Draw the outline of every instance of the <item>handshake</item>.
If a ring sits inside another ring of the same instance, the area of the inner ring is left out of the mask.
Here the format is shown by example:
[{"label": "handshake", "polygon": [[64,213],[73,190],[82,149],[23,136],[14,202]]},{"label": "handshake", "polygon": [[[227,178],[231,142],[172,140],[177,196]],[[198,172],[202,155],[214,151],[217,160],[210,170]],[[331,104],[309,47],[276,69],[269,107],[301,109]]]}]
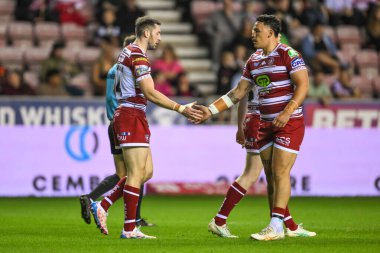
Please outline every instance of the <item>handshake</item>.
[{"label": "handshake", "polygon": [[189,121],[195,124],[199,124],[202,123],[208,119],[212,116],[212,114],[209,108],[205,106],[201,105],[197,105],[197,101],[181,106],[182,108],[177,111],[186,117],[187,117]]}]

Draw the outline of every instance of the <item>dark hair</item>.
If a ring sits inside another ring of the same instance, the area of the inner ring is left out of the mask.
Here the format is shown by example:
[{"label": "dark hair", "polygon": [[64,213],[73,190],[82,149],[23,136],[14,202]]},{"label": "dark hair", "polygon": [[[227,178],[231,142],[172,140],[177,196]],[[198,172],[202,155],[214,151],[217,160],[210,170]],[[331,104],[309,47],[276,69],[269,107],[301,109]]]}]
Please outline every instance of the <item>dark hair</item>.
[{"label": "dark hair", "polygon": [[135,25],[135,32],[137,37],[141,37],[146,29],[149,29],[155,26],[156,25],[161,25],[161,22],[155,19],[151,18],[147,16],[145,16],[137,18]]},{"label": "dark hair", "polygon": [[46,74],[46,81],[49,82],[50,78],[56,75],[59,75],[60,74],[60,70],[56,68],[51,68],[53,69],[49,69]]},{"label": "dark hair", "polygon": [[54,57],[55,52],[60,49],[64,49],[65,47],[65,43],[62,41],[56,41],[53,45],[50,53],[50,57]]},{"label": "dark hair", "polygon": [[123,43],[123,47],[125,47],[129,44],[136,40],[136,35],[128,35],[130,36],[126,36],[124,39]]},{"label": "dark hair", "polygon": [[258,16],[257,20],[255,21],[260,22],[261,22],[265,25],[268,26],[274,31],[275,37],[278,37],[281,31],[281,22],[279,18],[274,15],[263,14],[263,15]]},{"label": "dark hair", "polygon": [[314,22],[311,28],[311,31],[315,31],[318,27],[320,27],[324,25],[322,22],[317,21],[315,22]]}]

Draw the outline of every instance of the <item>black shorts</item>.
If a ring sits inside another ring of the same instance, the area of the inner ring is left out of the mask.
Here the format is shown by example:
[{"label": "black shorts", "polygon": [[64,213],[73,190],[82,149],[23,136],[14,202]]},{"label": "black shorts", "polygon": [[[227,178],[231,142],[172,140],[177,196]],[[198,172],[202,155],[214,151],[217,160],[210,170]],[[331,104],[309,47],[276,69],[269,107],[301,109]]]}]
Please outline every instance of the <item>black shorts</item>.
[{"label": "black shorts", "polygon": [[113,127],[113,121],[111,121],[108,128],[108,135],[110,143],[111,153],[113,155],[118,155],[122,154],[122,149],[116,149],[115,147],[115,143]]}]

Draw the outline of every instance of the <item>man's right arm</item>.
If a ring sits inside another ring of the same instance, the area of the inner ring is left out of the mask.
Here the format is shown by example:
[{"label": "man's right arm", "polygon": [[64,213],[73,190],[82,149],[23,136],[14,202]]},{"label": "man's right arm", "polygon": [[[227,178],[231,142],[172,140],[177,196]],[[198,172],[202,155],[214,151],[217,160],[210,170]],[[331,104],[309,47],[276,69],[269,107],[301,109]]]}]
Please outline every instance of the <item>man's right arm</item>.
[{"label": "man's right arm", "polygon": [[198,105],[195,105],[194,108],[195,108],[202,111],[203,113],[203,117],[201,120],[197,121],[192,121],[197,124],[201,123],[205,121],[213,115],[220,113],[228,109],[238,102],[251,90],[252,86],[252,84],[247,80],[242,78],[239,82],[237,86],[231,90],[225,95],[219,98],[207,107]]}]

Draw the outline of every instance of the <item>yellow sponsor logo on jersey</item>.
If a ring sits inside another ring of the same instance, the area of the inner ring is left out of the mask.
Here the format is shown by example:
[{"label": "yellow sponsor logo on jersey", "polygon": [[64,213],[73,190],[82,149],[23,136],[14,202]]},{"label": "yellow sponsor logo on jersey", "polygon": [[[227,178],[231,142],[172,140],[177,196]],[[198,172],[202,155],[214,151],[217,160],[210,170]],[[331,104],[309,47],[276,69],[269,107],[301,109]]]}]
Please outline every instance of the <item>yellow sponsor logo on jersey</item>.
[{"label": "yellow sponsor logo on jersey", "polygon": [[132,62],[142,61],[146,61],[147,62],[148,61],[147,58],[143,57],[138,57],[140,58],[133,59]]}]

